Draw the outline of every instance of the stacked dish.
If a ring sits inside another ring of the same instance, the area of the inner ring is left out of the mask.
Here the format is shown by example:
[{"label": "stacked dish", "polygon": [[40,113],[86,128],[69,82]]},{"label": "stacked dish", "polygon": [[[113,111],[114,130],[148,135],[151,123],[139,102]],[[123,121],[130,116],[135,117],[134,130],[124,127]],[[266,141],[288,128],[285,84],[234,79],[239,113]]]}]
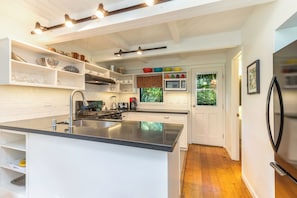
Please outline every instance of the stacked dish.
[{"label": "stacked dish", "polygon": [[163,68],[154,68],[153,71],[156,72],[162,72],[163,70]]},{"label": "stacked dish", "polygon": [[151,68],[143,68],[143,72],[145,73],[149,73],[153,71],[153,69]]},{"label": "stacked dish", "polygon": [[181,67],[174,67],[173,70],[176,71],[181,71],[182,70]]},{"label": "stacked dish", "polygon": [[165,66],[164,71],[168,72],[172,71],[172,68],[170,67],[166,67]]}]

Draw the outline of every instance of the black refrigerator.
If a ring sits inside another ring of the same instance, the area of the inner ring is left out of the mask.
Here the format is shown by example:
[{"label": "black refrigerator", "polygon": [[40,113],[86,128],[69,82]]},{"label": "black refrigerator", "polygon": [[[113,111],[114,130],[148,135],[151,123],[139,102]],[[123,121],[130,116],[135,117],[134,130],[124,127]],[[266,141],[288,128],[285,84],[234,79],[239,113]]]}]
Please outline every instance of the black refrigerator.
[{"label": "black refrigerator", "polygon": [[273,76],[269,88],[267,96],[266,117],[267,126],[269,138],[274,151],[275,161],[269,164],[275,169],[275,198],[297,197],[297,40],[296,40],[273,54]]}]

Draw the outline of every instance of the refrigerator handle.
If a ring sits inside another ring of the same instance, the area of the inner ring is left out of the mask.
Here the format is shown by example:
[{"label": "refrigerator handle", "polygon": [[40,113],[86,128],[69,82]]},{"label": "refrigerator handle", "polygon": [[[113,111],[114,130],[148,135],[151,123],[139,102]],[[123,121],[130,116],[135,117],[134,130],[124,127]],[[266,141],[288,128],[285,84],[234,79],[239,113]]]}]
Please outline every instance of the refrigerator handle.
[{"label": "refrigerator handle", "polygon": [[280,145],[283,133],[284,119],[284,110],[283,99],[281,89],[276,77],[275,78],[275,83],[279,99],[280,113],[280,124],[278,136],[276,144],[276,151],[277,151]]},{"label": "refrigerator handle", "polygon": [[285,171],[274,162],[270,162],[270,166],[281,176],[286,176],[287,175]]},{"label": "refrigerator handle", "polygon": [[287,176],[292,181],[296,184],[297,184],[297,180],[291,175],[287,172],[275,162],[270,162],[270,166],[281,176]]},{"label": "refrigerator handle", "polygon": [[[266,123],[268,131],[269,138],[274,151],[277,152],[282,138],[283,129],[284,119],[284,114],[283,101],[280,86],[275,76],[274,75],[269,86],[267,97],[266,106]],[[270,119],[270,104],[272,92],[274,85],[276,86],[277,91],[279,99],[280,111],[280,122],[279,135],[276,140],[276,143],[273,139],[271,128]]]}]

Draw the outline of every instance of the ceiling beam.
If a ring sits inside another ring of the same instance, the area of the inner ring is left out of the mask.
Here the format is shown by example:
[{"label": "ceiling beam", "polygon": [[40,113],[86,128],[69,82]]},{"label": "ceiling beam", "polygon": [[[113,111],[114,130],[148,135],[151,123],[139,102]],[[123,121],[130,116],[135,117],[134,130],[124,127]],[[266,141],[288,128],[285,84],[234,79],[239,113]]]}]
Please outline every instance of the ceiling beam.
[{"label": "ceiling beam", "polygon": [[[183,39],[180,43],[176,43],[172,41],[160,43],[151,44],[157,46],[162,45],[166,45],[168,49],[157,50],[144,53],[140,56],[136,54],[126,54],[120,57],[114,56],[114,50],[110,49],[103,51],[99,52],[92,57],[93,62],[119,61],[133,59],[141,57],[142,58],[154,56],[166,55],[173,54],[183,53],[196,52],[207,51],[217,49],[226,49],[234,47],[241,45],[241,31],[236,31],[232,32],[226,32],[209,35],[202,36]],[[131,47],[137,48],[137,46],[133,46]],[[195,45],[192,44],[195,43]]]},{"label": "ceiling beam", "polygon": [[123,39],[116,34],[107,34],[109,35],[105,35],[106,40],[107,39],[112,43],[118,47],[118,48],[126,51],[129,50],[130,47],[128,43]]},{"label": "ceiling beam", "polygon": [[174,21],[175,22],[171,22],[167,23],[169,30],[170,33],[172,38],[174,41],[174,42],[178,43],[180,40],[180,35],[176,22]]}]

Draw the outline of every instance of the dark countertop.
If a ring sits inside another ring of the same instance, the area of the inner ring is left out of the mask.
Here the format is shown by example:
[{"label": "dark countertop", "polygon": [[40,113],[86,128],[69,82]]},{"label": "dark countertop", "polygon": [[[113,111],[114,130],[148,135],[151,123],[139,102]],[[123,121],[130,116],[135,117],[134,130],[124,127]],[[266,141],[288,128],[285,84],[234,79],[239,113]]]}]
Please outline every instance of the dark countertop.
[{"label": "dark countertop", "polygon": [[138,108],[135,110],[129,110],[125,112],[137,112],[152,113],[164,113],[179,114],[189,114],[189,110],[176,110],[172,109],[174,110],[162,109],[142,109]]},{"label": "dark countertop", "polygon": [[[57,122],[62,122],[66,120],[67,116],[55,116],[51,117],[33,119],[10,122],[0,123],[0,129],[16,130],[16,131],[63,137],[84,140],[101,142],[129,146],[149,149],[172,152],[177,142],[183,128],[183,125],[179,124],[171,124],[155,122],[131,121],[119,121],[115,122],[95,121],[89,121],[87,126],[81,127],[78,125],[74,126],[71,133],[69,132],[67,124],[57,124],[54,129],[51,125],[54,118]],[[110,123],[110,126],[102,127],[106,125]]]}]

